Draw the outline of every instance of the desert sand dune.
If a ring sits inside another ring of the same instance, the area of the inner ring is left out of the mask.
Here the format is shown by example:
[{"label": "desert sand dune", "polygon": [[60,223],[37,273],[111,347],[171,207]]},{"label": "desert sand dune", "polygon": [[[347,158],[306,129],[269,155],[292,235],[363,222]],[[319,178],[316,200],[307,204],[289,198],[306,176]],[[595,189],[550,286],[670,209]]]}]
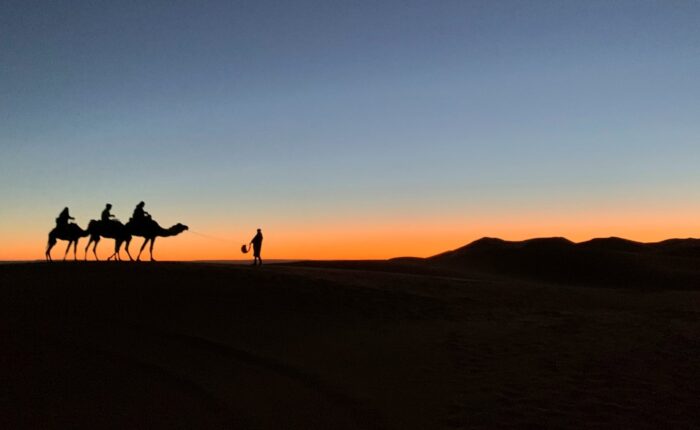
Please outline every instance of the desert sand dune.
[{"label": "desert sand dune", "polygon": [[464,247],[435,256],[421,261],[428,266],[461,271],[465,273],[480,273],[559,284],[621,287],[630,288],[694,289],[700,286],[700,267],[697,263],[700,256],[700,241],[693,239],[678,239],[655,243],[640,243],[618,238],[597,239],[577,244],[562,238],[542,238],[516,242],[511,242],[490,238],[483,238]]},{"label": "desert sand dune", "polygon": [[[2,428],[320,428],[387,429],[564,427],[693,427],[700,423],[700,365],[700,291],[671,288],[677,283],[652,285],[594,288],[589,278],[581,287],[554,283],[556,275],[540,282],[533,276],[516,277],[517,272],[501,274],[460,264],[411,259],[385,262],[311,262],[253,268],[229,265],[193,263],[37,263],[0,265],[3,386],[7,387],[0,415]],[[648,250],[643,252],[663,257],[654,270],[675,272],[690,259]],[[544,248],[582,246],[545,242]]]}]

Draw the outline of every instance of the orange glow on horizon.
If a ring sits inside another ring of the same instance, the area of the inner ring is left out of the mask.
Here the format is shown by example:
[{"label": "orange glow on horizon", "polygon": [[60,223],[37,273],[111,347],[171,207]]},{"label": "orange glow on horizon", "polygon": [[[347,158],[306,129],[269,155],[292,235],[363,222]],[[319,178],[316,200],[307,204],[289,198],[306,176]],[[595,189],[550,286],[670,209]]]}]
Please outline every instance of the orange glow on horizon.
[{"label": "orange glow on horizon", "polygon": [[[488,216],[440,219],[436,217],[394,222],[387,221],[372,223],[363,220],[309,225],[286,223],[262,226],[265,238],[262,255],[264,259],[383,259],[402,256],[426,257],[460,247],[483,236],[498,237],[508,240],[521,240],[536,237],[562,236],[577,242],[597,237],[617,236],[643,242],[652,242],[674,237],[694,237],[699,228],[695,210],[670,213],[642,213],[635,211],[622,211],[604,214],[530,214],[525,217]],[[175,237],[156,239],[154,257],[159,260],[236,260],[253,258],[251,254],[241,254],[240,245],[248,242],[255,232],[254,228],[238,232],[219,224],[208,229],[198,228]],[[47,232],[27,231],[12,231],[5,235],[5,243],[0,252],[0,260],[43,260]],[[103,259],[110,255],[115,244],[112,239],[101,239],[97,254]],[[54,259],[62,259],[67,242],[60,241],[51,253]],[[131,255],[136,255],[144,239],[135,237],[130,246]],[[82,238],[78,246],[78,258],[83,259],[87,238]],[[141,257],[148,259],[148,248]],[[126,254],[122,249],[122,257],[126,259]]]}]

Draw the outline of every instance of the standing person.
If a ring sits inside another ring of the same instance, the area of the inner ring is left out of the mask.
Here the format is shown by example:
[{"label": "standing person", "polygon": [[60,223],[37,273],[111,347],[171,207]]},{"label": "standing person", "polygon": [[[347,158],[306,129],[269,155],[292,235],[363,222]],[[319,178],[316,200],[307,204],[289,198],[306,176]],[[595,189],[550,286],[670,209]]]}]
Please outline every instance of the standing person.
[{"label": "standing person", "polygon": [[257,228],[257,233],[251,241],[250,243],[253,247],[254,261],[251,265],[262,265],[262,260],[260,256],[261,252],[263,237],[261,229]]},{"label": "standing person", "polygon": [[56,219],[56,224],[58,228],[62,228],[67,226],[69,224],[69,220],[74,220],[76,219],[69,215],[69,208],[65,207]]},{"label": "standing person", "polygon": [[110,212],[112,205],[109,203],[107,203],[105,208],[102,212],[101,217],[101,221],[105,224],[109,222],[111,218],[114,218],[114,214],[113,216]]}]

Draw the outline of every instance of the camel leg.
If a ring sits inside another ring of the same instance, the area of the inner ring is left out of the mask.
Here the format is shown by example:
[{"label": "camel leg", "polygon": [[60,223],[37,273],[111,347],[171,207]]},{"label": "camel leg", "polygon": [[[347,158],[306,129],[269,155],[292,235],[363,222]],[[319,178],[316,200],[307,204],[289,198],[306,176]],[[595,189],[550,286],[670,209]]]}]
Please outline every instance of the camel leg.
[{"label": "camel leg", "polygon": [[72,240],[71,242],[70,240],[64,254],[63,261],[65,261],[69,251],[72,244]]},{"label": "camel leg", "polygon": [[[100,239],[100,236],[98,235],[93,235],[95,236],[90,236],[90,242],[88,245],[91,243],[93,244],[93,255],[95,256],[95,260],[98,261],[99,260],[96,253],[96,247]],[[87,247],[86,248],[86,259],[87,257],[87,251],[88,247]]]},{"label": "camel leg", "polygon": [[150,253],[151,261],[156,261],[153,257],[153,250],[155,239],[155,237],[151,239],[150,250],[149,248]]},{"label": "camel leg", "polygon": [[50,236],[47,244],[47,248],[45,254],[47,261],[52,261],[52,259],[50,253],[52,249],[56,243],[56,240],[51,237]]},{"label": "camel leg", "polygon": [[133,259],[129,251],[129,246],[131,239],[130,235],[126,240],[125,243],[125,249],[129,257],[130,261],[133,261]]},{"label": "camel leg", "polygon": [[120,255],[119,255],[122,242],[121,240],[115,239],[115,247],[113,256],[115,259],[115,261],[119,261],[121,260]]},{"label": "camel leg", "polygon": [[91,244],[93,241],[93,240],[92,236],[90,236],[86,245],[84,252],[84,260],[86,260],[87,262],[88,249]]},{"label": "camel leg", "polygon": [[117,246],[115,242],[117,254],[119,261],[123,261],[121,257],[121,251],[122,245],[125,245],[125,239],[120,239],[118,244]]},{"label": "camel leg", "polygon": [[146,246],[146,245],[150,239],[149,238],[145,238],[143,243],[141,247],[138,255],[136,260],[139,261],[140,261],[140,256],[142,252]]},{"label": "camel leg", "polygon": [[79,239],[78,239],[73,243],[74,257],[74,261],[77,261],[77,247]]},{"label": "camel leg", "polygon": [[114,252],[109,256],[107,260],[110,261],[113,259],[116,261],[118,260],[118,256],[117,254],[118,250],[119,242],[117,239],[113,239],[115,240],[115,245]]},{"label": "camel leg", "polygon": [[118,254],[121,244],[119,240],[115,238],[115,245],[113,254],[109,257],[109,260],[114,259],[114,261],[118,261],[119,260],[119,256]]}]

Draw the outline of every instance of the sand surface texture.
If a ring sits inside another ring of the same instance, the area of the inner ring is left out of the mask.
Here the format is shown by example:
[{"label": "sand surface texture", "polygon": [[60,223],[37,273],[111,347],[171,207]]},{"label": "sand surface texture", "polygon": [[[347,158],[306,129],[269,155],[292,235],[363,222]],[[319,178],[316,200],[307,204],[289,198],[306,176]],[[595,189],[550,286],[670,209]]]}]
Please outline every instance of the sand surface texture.
[{"label": "sand surface texture", "polygon": [[0,428],[94,428],[389,429],[533,428],[554,427],[583,428],[693,428],[700,423],[700,292],[679,282],[640,286],[605,283],[605,287],[540,281],[531,276],[496,273],[424,261],[305,263],[256,268],[226,265],[185,263],[30,263],[0,265],[1,384]]}]

